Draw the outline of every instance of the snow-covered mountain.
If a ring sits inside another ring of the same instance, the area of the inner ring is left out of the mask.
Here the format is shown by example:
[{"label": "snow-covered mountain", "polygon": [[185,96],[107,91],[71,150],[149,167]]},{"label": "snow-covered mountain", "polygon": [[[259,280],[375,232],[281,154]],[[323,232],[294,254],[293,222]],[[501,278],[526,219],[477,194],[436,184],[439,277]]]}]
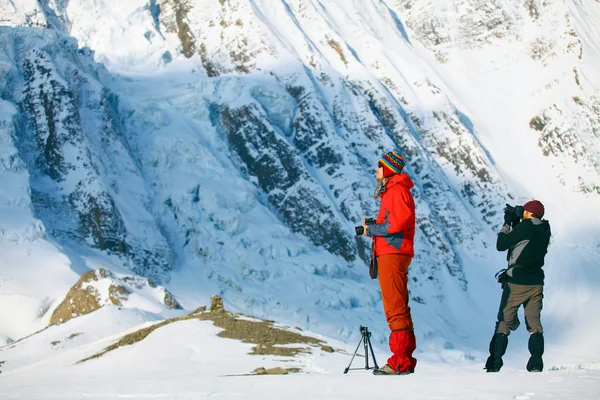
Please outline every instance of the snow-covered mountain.
[{"label": "snow-covered mountain", "polygon": [[[397,149],[407,157],[406,172],[414,179],[417,214],[416,256],[411,267],[411,297],[420,351],[436,353],[457,347],[468,360],[472,349],[485,351],[500,295],[492,274],[504,266],[504,255],[494,249],[505,203],[520,204],[535,197],[545,203],[554,236],[547,260],[547,301],[544,315],[550,339],[589,339],[585,329],[599,326],[588,314],[600,304],[595,289],[600,282],[600,67],[600,3],[596,1],[439,0],[357,1],[185,0],[57,1],[0,0],[0,183],[0,334],[13,341],[48,325],[51,315],[85,271],[101,268],[119,274],[143,276],[167,289],[189,311],[219,292],[230,308],[346,340],[357,338],[359,324],[370,326],[377,342],[385,342],[387,331],[376,282],[368,279],[365,267],[371,243],[354,236],[354,225],[376,213],[374,167],[382,153]],[[597,357],[579,340],[577,346],[588,357]]]}]

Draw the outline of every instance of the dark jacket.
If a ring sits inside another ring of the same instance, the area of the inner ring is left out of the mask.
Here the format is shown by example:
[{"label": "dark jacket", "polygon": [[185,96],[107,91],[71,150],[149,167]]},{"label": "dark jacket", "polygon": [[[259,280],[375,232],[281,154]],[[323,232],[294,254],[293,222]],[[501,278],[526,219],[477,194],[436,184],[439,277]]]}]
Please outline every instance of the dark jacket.
[{"label": "dark jacket", "polygon": [[544,274],[542,267],[544,264],[544,258],[547,251],[551,234],[549,221],[532,218],[521,221],[511,232],[510,225],[504,225],[498,235],[497,242],[497,251],[503,251],[508,250],[507,256],[508,264],[508,268],[506,278],[507,282],[526,285],[542,285],[544,281]]}]

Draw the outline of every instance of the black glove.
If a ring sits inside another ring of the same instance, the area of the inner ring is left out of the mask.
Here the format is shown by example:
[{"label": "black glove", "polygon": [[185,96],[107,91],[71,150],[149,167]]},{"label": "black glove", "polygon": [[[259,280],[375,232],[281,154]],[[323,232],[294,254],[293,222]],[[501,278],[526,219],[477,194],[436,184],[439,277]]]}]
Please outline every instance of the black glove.
[{"label": "black glove", "polygon": [[513,223],[514,217],[512,212],[506,211],[505,210],[504,217],[504,224],[506,225],[510,225]]}]

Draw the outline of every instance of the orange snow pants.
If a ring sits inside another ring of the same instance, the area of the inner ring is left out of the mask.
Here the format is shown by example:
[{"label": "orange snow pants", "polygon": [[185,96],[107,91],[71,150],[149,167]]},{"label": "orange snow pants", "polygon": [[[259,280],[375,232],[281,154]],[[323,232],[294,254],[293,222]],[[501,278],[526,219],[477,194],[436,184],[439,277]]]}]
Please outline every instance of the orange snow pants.
[{"label": "orange snow pants", "polygon": [[413,329],[413,324],[408,303],[408,268],[412,260],[411,256],[396,254],[385,254],[378,257],[378,275],[386,319],[391,332],[389,344],[393,355],[388,360],[387,364],[393,369],[400,372],[413,371],[418,361],[411,356],[416,348],[416,341]]}]

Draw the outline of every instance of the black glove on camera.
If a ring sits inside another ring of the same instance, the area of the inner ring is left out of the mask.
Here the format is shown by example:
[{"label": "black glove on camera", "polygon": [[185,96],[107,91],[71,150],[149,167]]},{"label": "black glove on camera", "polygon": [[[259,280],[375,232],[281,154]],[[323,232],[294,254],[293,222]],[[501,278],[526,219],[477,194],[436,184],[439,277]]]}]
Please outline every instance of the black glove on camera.
[{"label": "black glove on camera", "polygon": [[513,213],[509,211],[505,211],[504,216],[504,224],[509,225],[511,225],[513,221],[514,217]]},{"label": "black glove on camera", "polygon": [[513,207],[507,204],[504,210],[504,223],[514,228],[518,224],[523,216],[524,211],[522,206],[517,206]]}]

